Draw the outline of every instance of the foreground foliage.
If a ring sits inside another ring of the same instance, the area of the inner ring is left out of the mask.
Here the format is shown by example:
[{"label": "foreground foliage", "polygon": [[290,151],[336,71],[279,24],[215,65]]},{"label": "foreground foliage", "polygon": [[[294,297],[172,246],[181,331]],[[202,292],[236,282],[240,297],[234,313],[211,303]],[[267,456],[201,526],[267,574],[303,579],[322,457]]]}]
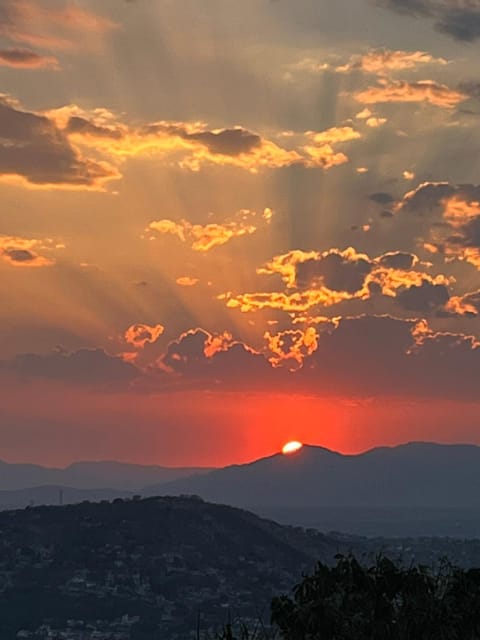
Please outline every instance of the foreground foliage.
[{"label": "foreground foliage", "polygon": [[280,632],[280,637],[287,640],[480,640],[480,569],[461,570],[443,562],[435,573],[424,566],[400,567],[384,556],[379,556],[374,565],[368,568],[361,565],[353,556],[337,556],[337,564],[332,568],[319,563],[313,574],[304,578],[294,589],[292,597],[283,596],[274,598],[272,605],[272,623]]}]

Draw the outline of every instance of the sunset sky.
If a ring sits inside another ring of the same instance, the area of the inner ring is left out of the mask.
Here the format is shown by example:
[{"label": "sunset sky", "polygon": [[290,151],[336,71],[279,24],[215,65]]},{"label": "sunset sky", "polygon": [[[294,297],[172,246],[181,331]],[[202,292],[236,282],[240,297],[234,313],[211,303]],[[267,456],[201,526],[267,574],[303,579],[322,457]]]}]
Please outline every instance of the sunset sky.
[{"label": "sunset sky", "polygon": [[349,452],[412,440],[480,443],[480,23],[480,1],[468,0],[0,0],[0,460],[60,465],[82,459],[115,459],[140,463],[221,465],[266,456],[293,439]]}]

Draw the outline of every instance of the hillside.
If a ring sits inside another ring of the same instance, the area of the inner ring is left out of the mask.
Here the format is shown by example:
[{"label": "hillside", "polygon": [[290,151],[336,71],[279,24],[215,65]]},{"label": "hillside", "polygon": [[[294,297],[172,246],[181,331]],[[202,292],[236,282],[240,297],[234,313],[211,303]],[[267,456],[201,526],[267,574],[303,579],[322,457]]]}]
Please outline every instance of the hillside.
[{"label": "hillside", "polygon": [[54,628],[65,628],[68,620],[120,620],[123,615],[137,616],[160,630],[163,639],[183,638],[196,626],[198,611],[205,626],[225,621],[225,606],[247,617],[253,617],[264,607],[268,608],[272,594],[289,590],[305,570],[311,568],[318,557],[328,562],[344,544],[321,534],[281,526],[244,511],[226,506],[209,504],[195,498],[152,498],[144,500],[116,500],[112,503],[89,503],[60,507],[40,507],[0,513],[0,637],[4,640],[14,639],[19,630],[35,630],[46,622]]}]

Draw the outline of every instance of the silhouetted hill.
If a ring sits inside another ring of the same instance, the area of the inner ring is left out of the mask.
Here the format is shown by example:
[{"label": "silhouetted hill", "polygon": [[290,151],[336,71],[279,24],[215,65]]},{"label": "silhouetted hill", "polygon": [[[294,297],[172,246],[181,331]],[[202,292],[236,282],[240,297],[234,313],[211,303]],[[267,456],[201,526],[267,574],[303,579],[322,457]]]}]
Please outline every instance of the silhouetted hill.
[{"label": "silhouetted hill", "polygon": [[156,483],[162,483],[195,474],[199,474],[212,470],[207,468],[176,468],[130,464],[111,461],[87,462],[77,462],[65,468],[52,468],[29,464],[17,464],[0,461],[0,489],[4,491],[22,489],[44,485],[60,485],[72,487],[79,489],[95,489],[102,488],[119,489],[125,491],[137,491],[146,485]]},{"label": "silhouetted hill", "polygon": [[20,629],[35,630],[44,622],[57,629],[66,629],[68,620],[79,620],[94,625],[99,621],[115,621],[126,615],[136,616],[159,633],[154,635],[131,635],[136,638],[187,638],[195,629],[200,611],[203,625],[225,622],[225,607],[229,606],[237,613],[253,617],[268,607],[273,594],[290,588],[318,558],[332,563],[334,554],[345,544],[316,532],[309,532],[264,520],[248,512],[226,506],[209,504],[194,498],[152,498],[143,500],[116,500],[112,503],[85,503],[60,507],[39,507],[0,513],[0,637],[4,640],[14,639]]},{"label": "silhouetted hill", "polygon": [[401,446],[376,448],[358,455],[343,455],[321,447],[305,446],[298,452],[288,456],[277,454],[248,464],[231,466],[210,472],[202,476],[193,476],[165,484],[148,487],[142,492],[146,495],[161,494],[169,495],[196,494],[207,500],[245,507],[284,507],[309,508],[321,506],[402,507],[480,507],[480,447],[472,445],[444,445],[429,443],[410,443]]}]

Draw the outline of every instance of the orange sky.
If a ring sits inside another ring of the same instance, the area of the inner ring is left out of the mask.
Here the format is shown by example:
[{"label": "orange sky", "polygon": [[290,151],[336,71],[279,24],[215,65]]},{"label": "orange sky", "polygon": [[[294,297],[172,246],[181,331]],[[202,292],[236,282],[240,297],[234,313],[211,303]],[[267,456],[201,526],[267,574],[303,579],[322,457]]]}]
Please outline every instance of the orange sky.
[{"label": "orange sky", "polygon": [[390,0],[267,2],[228,0],[147,2],[108,0],[4,0],[0,10],[0,299],[0,459],[61,464],[74,460],[110,458],[162,464],[220,464],[247,460],[278,450],[286,440],[297,439],[347,452],[410,440],[480,442],[480,276],[480,187],[478,183],[479,89],[476,81],[480,10],[472,5],[422,0],[422,17]]}]

